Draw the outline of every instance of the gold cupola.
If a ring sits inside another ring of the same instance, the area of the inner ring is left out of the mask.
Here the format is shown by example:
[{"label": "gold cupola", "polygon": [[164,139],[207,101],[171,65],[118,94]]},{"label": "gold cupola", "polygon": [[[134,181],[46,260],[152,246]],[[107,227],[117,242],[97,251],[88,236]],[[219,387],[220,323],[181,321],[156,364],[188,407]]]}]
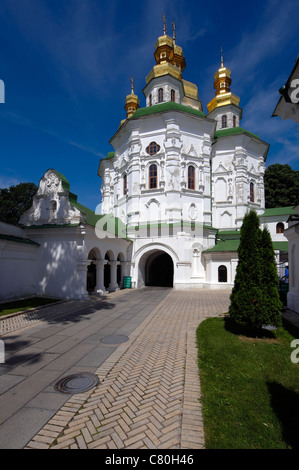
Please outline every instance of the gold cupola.
[{"label": "gold cupola", "polygon": [[134,86],[133,77],[130,79],[131,83],[131,94],[130,94],[126,96],[125,105],[124,107],[126,111],[126,119],[122,120],[121,123],[122,125],[128,118],[132,117],[135,112],[139,107],[140,101],[137,95],[135,95],[134,90]]},{"label": "gold cupola", "polygon": [[223,66],[223,59],[222,48],[221,50],[221,66],[215,74],[214,79],[215,97],[208,103],[207,107],[209,113],[217,107],[226,106],[224,105],[233,104],[239,107],[240,98],[234,94],[230,91],[231,79],[231,72],[228,68]]},{"label": "gold cupola", "polygon": [[168,36],[166,27],[165,16],[163,16],[163,20],[164,26],[163,36],[159,37],[155,45],[155,50],[154,55],[156,62],[156,64],[150,72],[146,78],[146,83],[148,83],[154,78],[165,75],[169,74],[178,79],[182,79],[182,73],[186,66],[186,64],[182,48],[175,43],[175,22],[172,23],[173,31],[173,37]]}]

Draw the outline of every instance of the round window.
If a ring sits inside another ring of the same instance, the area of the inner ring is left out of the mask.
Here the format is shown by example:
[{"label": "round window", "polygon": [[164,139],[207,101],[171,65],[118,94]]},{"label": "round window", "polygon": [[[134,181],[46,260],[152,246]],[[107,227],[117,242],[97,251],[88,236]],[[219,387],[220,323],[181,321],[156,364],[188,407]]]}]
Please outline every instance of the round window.
[{"label": "round window", "polygon": [[150,155],[154,155],[159,152],[160,148],[160,146],[155,142],[151,142],[147,148],[146,147],[146,152]]}]

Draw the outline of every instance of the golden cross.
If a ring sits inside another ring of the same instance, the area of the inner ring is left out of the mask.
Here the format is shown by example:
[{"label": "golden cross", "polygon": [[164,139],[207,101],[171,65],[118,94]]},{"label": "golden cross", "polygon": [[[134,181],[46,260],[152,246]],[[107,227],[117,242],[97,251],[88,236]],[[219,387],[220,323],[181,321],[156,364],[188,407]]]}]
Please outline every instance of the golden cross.
[{"label": "golden cross", "polygon": [[175,24],[175,23],[174,19],[172,22],[173,32],[173,38],[175,41],[176,37]]},{"label": "golden cross", "polygon": [[166,24],[165,15],[163,15],[163,20],[164,28],[163,26],[164,36],[166,34],[167,30]]},{"label": "golden cross", "polygon": [[131,91],[133,95],[134,92],[134,88],[135,86],[133,80],[133,75],[130,79],[132,88]]}]

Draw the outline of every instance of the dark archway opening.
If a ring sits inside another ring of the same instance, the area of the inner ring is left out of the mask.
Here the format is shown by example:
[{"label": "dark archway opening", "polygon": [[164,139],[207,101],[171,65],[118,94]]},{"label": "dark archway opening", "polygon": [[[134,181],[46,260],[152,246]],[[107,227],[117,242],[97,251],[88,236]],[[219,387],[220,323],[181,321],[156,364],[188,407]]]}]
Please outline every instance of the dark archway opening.
[{"label": "dark archway opening", "polygon": [[96,286],[96,266],[92,261],[91,263],[88,267],[87,274],[87,290],[89,293],[93,292]]},{"label": "dark archway opening", "polygon": [[148,258],[146,265],[146,281],[144,285],[151,286],[173,287],[173,277],[174,271],[172,258],[167,253],[159,252],[155,253]]},{"label": "dark archway opening", "polygon": [[121,255],[118,255],[117,260],[118,261],[121,263],[117,265],[117,282],[118,286],[120,286],[121,288],[122,274],[121,260],[122,261]]}]

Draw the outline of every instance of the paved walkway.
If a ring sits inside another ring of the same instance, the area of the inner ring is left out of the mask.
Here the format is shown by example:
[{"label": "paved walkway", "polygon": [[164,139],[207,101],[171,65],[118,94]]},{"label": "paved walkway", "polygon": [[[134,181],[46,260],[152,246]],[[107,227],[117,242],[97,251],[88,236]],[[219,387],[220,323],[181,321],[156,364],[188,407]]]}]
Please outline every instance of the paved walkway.
[{"label": "paved walkway", "polygon": [[[88,301],[66,302],[41,310],[38,314],[2,321],[5,349],[5,363],[0,365],[0,448],[41,448],[164,449],[199,449],[204,447],[204,436],[200,402],[200,386],[196,358],[196,329],[200,322],[207,317],[226,312],[229,304],[229,291],[219,290],[179,291],[161,288],[146,288],[137,290],[125,290],[110,294],[105,298]],[[58,379],[70,374],[83,371],[97,374],[100,384],[86,393],[68,395],[55,391],[54,386]],[[100,341],[106,336],[126,335],[129,340],[120,344],[106,344]]]}]

